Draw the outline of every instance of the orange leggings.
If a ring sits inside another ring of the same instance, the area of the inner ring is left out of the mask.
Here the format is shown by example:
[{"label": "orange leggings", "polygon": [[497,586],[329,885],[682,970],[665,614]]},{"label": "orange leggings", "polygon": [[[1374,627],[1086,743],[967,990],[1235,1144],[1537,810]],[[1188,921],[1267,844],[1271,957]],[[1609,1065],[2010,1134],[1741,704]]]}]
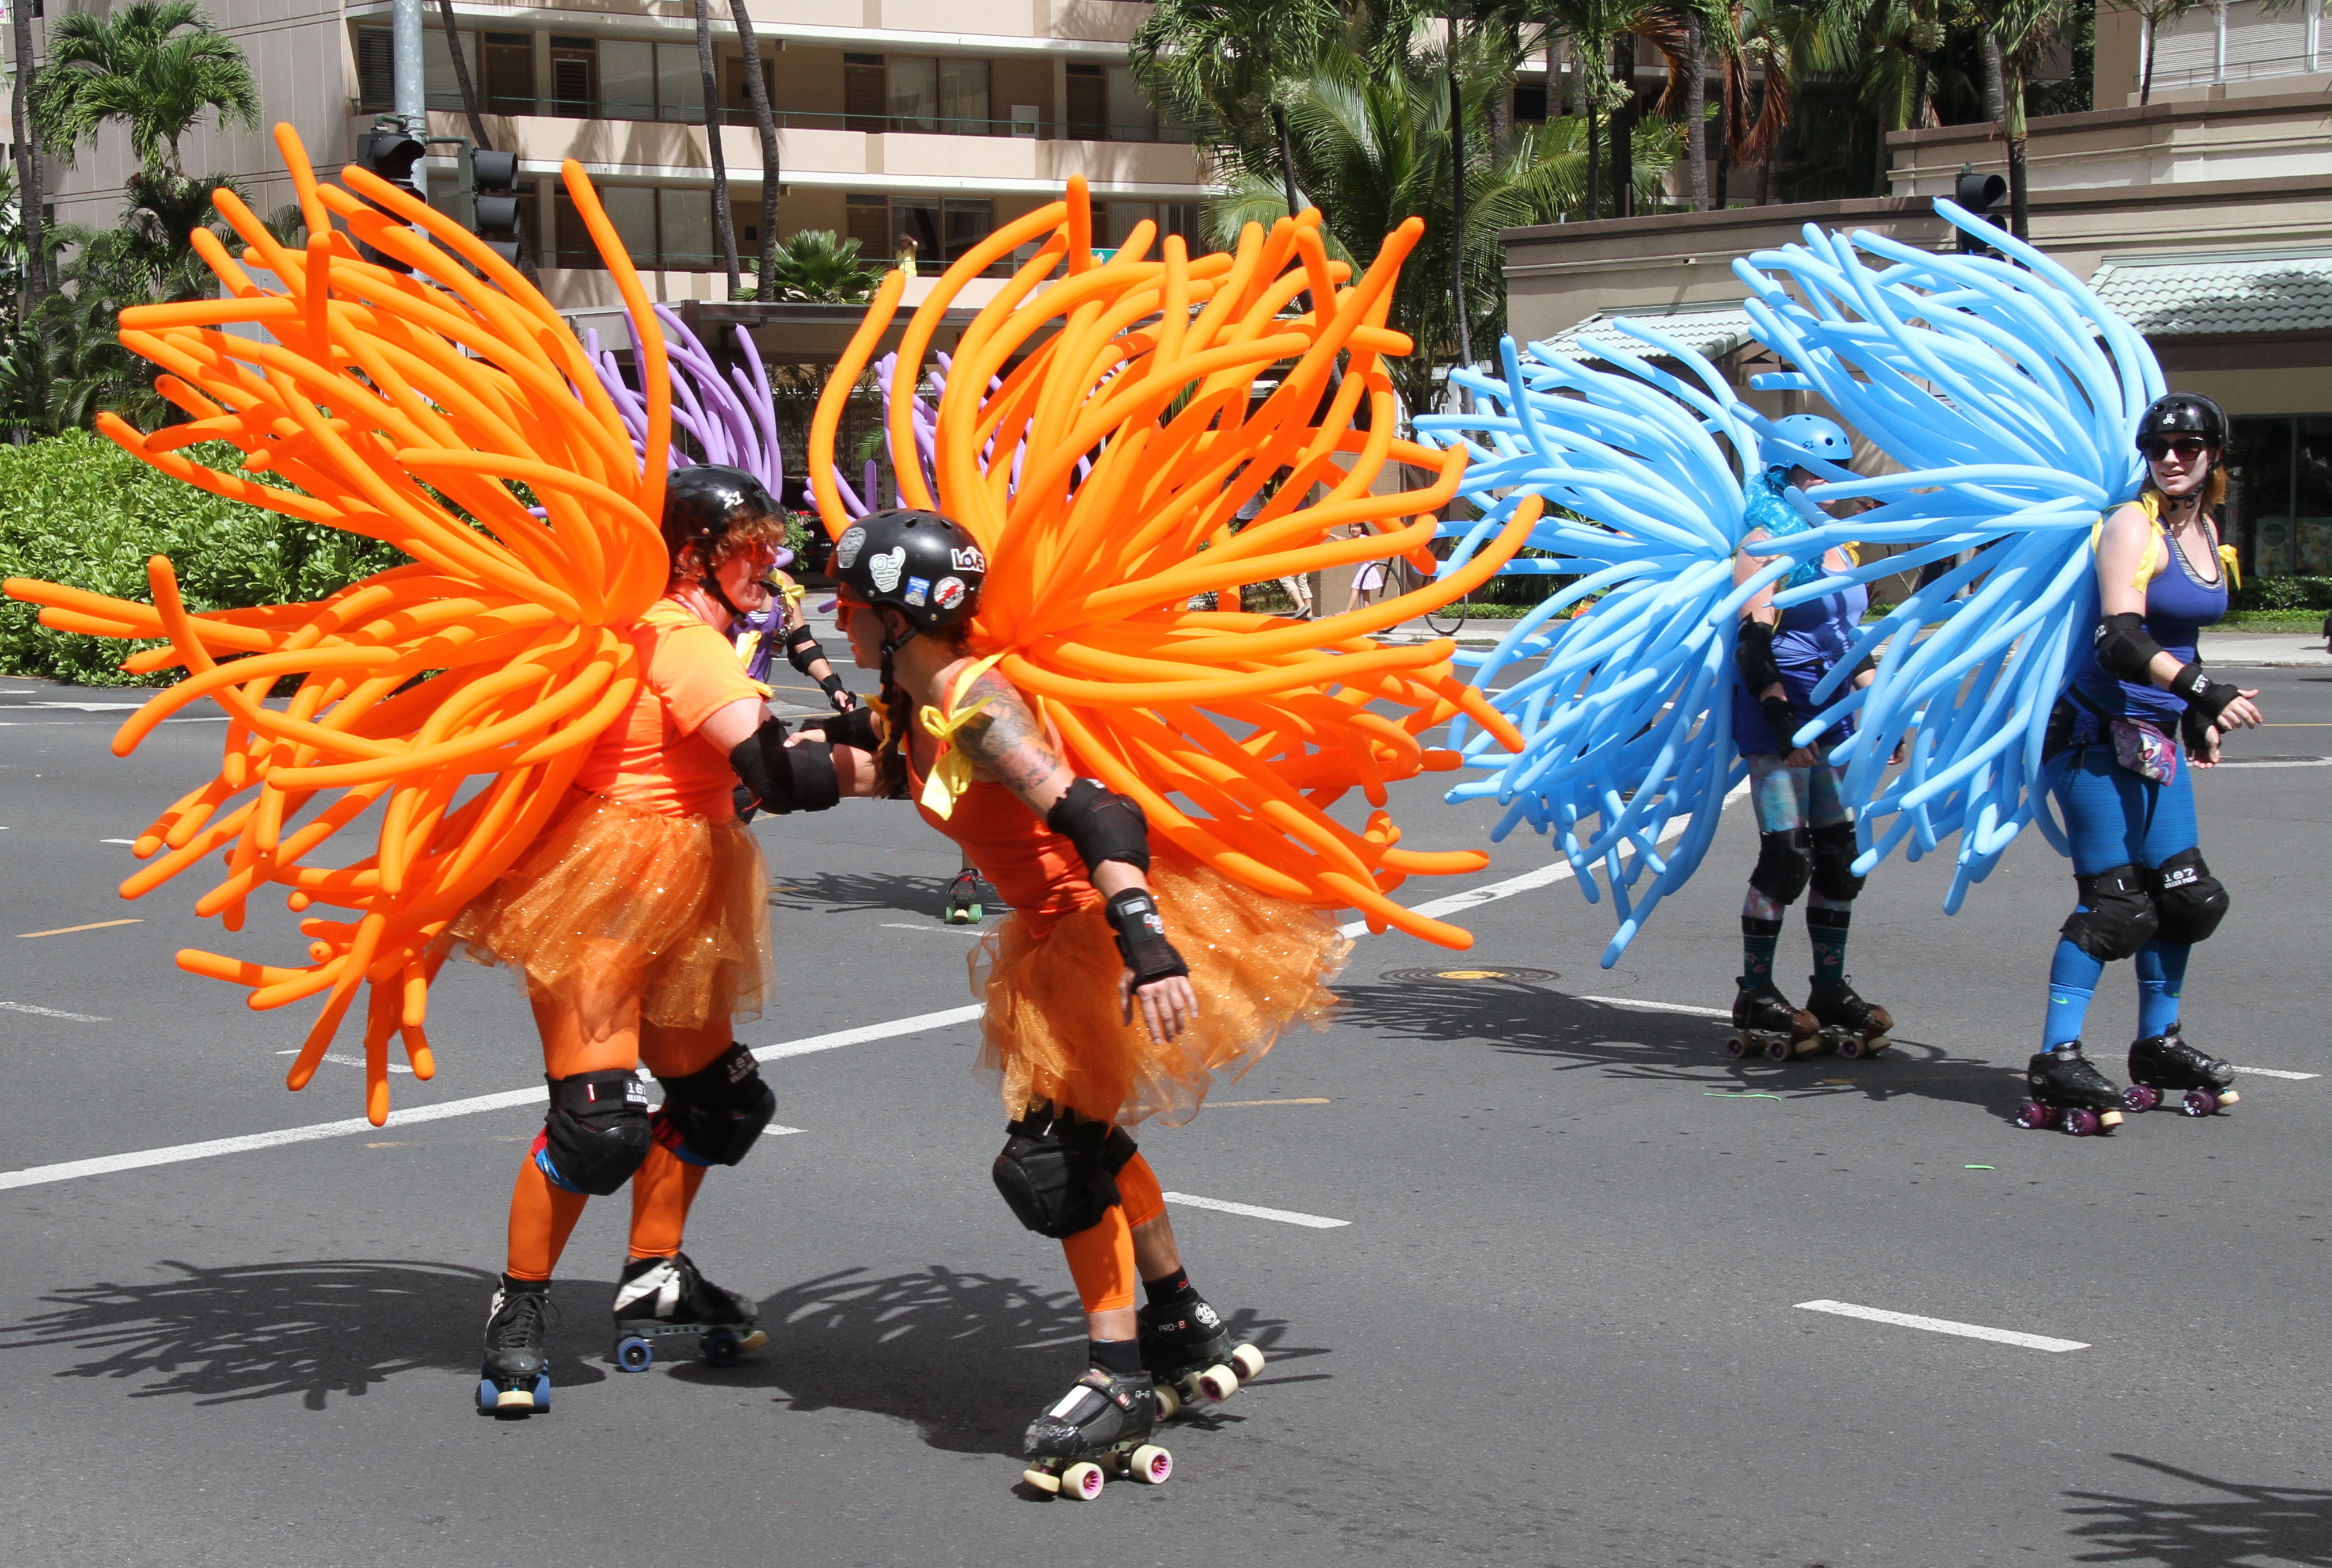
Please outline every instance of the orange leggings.
[{"label": "orange leggings", "polygon": [[[700,1071],[727,1048],[732,1037],[728,1022],[679,1030],[641,1022],[635,995],[583,999],[581,1006],[539,994],[533,1001],[543,1041],[547,1073],[559,1078],[592,1071],[635,1068],[644,1062],[660,1079]],[[510,1209],[506,1273],[515,1279],[549,1280],[588,1197],[552,1184],[530,1152],[518,1173]],[[658,1143],[632,1179],[632,1216],[628,1250],[631,1257],[671,1256],[681,1248],[686,1216],[707,1169],[684,1162]]]},{"label": "orange leggings", "polygon": [[1107,1210],[1100,1222],[1063,1240],[1063,1247],[1083,1306],[1089,1314],[1132,1307],[1138,1276],[1131,1231],[1164,1213],[1162,1189],[1143,1156],[1137,1152],[1115,1176],[1122,1201]]}]

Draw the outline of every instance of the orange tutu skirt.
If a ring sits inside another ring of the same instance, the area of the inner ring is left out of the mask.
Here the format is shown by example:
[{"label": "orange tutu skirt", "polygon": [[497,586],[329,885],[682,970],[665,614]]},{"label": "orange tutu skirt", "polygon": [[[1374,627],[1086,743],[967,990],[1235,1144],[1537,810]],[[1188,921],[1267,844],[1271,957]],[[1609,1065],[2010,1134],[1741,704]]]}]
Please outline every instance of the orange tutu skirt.
[{"label": "orange tutu skirt", "polygon": [[599,990],[636,970],[643,1019],[664,1027],[691,1028],[724,1018],[758,1017],[775,980],[768,905],[768,875],[757,841],[741,822],[653,813],[603,796],[579,793],[515,866],[462,912],[439,942],[477,961],[516,968],[531,989],[572,1000],[587,987]]},{"label": "orange tutu skirt", "polygon": [[1101,904],[1089,904],[1035,938],[1018,913],[986,935],[970,958],[972,994],[986,1004],[980,1066],[999,1076],[1005,1104],[1016,1119],[1037,1101],[1127,1127],[1156,1115],[1167,1126],[1189,1122],[1215,1085],[1234,1082],[1266,1055],[1291,1023],[1325,1030],[1337,999],[1326,990],[1353,945],[1324,913],[1254,892],[1190,862],[1161,856],[1148,876],[1172,942],[1190,966],[1199,1013],[1194,1025],[1171,1044],[1158,1042],[1139,1020],[1127,1025],[1119,1012],[1118,984],[1124,967]]}]

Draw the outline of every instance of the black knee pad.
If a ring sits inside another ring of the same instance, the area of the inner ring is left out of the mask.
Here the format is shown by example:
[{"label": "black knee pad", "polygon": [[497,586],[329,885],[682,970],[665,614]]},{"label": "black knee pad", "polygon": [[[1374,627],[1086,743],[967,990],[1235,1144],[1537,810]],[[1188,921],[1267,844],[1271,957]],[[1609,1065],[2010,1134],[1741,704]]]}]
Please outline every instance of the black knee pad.
[{"label": "black knee pad", "polygon": [[1849,820],[1811,829],[1811,884],[1815,894],[1838,903],[1854,900],[1865,885],[1865,877],[1854,875],[1850,867],[1859,854],[1855,824]]},{"label": "black knee pad", "polygon": [[2156,939],[2168,943],[2192,944],[2209,939],[2229,911],[2231,900],[2222,884],[2210,874],[2198,847],[2170,856],[2151,873],[2150,883],[2158,918]]},{"label": "black knee pad", "polygon": [[666,1098],[653,1118],[657,1137],[682,1157],[702,1164],[736,1165],[755,1145],[774,1114],[774,1094],[759,1075],[757,1060],[743,1044],[733,1042],[720,1057],[696,1073],[662,1081]]},{"label": "black knee pad", "polygon": [[1812,872],[1811,834],[1802,827],[1792,829],[1761,834],[1759,857],[1749,879],[1751,886],[1780,904],[1792,904],[1801,896]]},{"label": "black knee pad", "polygon": [[2063,934],[2092,956],[2105,962],[2131,957],[2155,933],[2160,920],[2145,874],[2133,865],[2123,865],[2088,877],[2076,876],[2080,900],[2091,907],[2070,915],[2060,929]]},{"label": "black knee pad", "polygon": [[1036,1109],[1008,1126],[1008,1140],[991,1168],[996,1185],[1013,1212],[1029,1230],[1061,1240],[1096,1225],[1120,1199],[1114,1178],[1138,1150],[1134,1141],[1115,1126],[1069,1114]]},{"label": "black knee pad", "polygon": [[619,1190],[647,1156],[653,1142],[644,1087],[632,1071],[607,1070],[549,1079],[550,1104],[546,1120],[542,1158],[548,1160],[551,1176],[569,1190],[602,1197]]}]

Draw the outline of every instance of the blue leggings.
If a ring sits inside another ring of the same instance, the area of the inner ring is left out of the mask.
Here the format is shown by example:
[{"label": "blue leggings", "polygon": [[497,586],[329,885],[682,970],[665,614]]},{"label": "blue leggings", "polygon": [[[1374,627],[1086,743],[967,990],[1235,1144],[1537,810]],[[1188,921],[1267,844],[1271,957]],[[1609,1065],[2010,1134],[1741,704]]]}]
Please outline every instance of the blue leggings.
[{"label": "blue leggings", "polygon": [[[1852,813],[1844,804],[1840,786],[1845,769],[1823,763],[1796,770],[1784,767],[1780,754],[1746,755],[1752,801],[1760,834],[1826,827],[1852,819]],[[1743,913],[1745,917],[1767,921],[1782,919],[1786,907],[1753,885],[1747,890]],[[1810,908],[1850,909],[1850,901],[1833,901],[1815,892],[1810,895]]]},{"label": "blue leggings", "polygon": [[[2118,766],[2109,743],[2073,747],[2049,760],[2045,775],[2069,829],[2076,874],[2086,876],[2128,863],[2150,869],[2181,851],[2197,847],[2199,837],[2189,769],[2183,761],[2171,783],[2158,784]],[[2050,968],[2049,1004],[2043,1028],[2044,1051],[2079,1045],[2088,1009],[2104,969],[2102,962],[2060,934]],[[2165,1034],[2176,1022],[2190,946],[2150,941],[2136,955],[2141,1037]]]}]

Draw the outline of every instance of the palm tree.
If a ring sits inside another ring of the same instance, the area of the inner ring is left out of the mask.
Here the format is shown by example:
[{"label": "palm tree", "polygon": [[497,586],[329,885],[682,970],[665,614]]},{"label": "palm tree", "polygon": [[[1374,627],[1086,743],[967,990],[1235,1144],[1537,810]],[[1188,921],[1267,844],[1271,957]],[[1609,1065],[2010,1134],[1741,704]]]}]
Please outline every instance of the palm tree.
[{"label": "palm tree", "polygon": [[1996,57],[2001,82],[2001,112],[1997,117],[2007,146],[2012,231],[2019,239],[2030,239],[2028,200],[2026,89],[2029,73],[2069,22],[2079,0],[1993,0],[1986,8],[1992,24],[1985,33],[1987,76],[1992,74]]},{"label": "palm tree", "polygon": [[[1391,228],[1413,214],[1424,218],[1427,231],[1395,286],[1389,324],[1416,339],[1417,351],[1388,366],[1402,401],[1413,414],[1433,406],[1436,370],[1458,356],[1458,308],[1450,285],[1453,248],[1458,253],[1468,338],[1492,342],[1505,330],[1501,230],[1580,213],[1590,165],[1582,121],[1506,124],[1469,138],[1463,238],[1453,247],[1453,177],[1446,72],[1438,55],[1365,53],[1340,44],[1324,52],[1309,77],[1287,85],[1284,96],[1295,179],[1324,214],[1331,253],[1365,268]],[[1219,242],[1229,243],[1246,221],[1273,222],[1285,211],[1276,160],[1249,148],[1228,171],[1228,192],[1207,208],[1209,226]],[[1505,77],[1461,72],[1461,109],[1470,122],[1488,126],[1488,102],[1505,89]],[[1654,189],[1678,149],[1673,129],[1662,125],[1648,132],[1637,177]]]},{"label": "palm tree", "polygon": [[2149,103],[2159,29],[2165,24],[2176,21],[2201,6],[2203,0],[2111,0],[2112,4],[2138,16],[2142,23],[2141,64],[2139,82],[2139,105],[2144,106]]},{"label": "palm tree", "polygon": [[28,125],[28,100],[33,56],[30,4],[19,3],[11,9],[14,56],[16,64],[12,96],[12,118],[17,183],[25,244],[24,286],[20,302],[20,315],[28,318],[47,292],[46,253],[43,239],[43,198],[38,156]]},{"label": "palm tree", "polygon": [[1257,118],[1268,120],[1287,215],[1302,210],[1285,94],[1305,75],[1313,61],[1342,36],[1346,19],[1333,0],[1161,0],[1136,30],[1130,53],[1133,72],[1153,101],[1220,147],[1238,148],[1244,163],[1263,144]]},{"label": "palm tree", "polygon": [[760,225],[760,253],[756,297],[766,300],[773,297],[777,290],[779,184],[781,177],[780,150],[777,128],[761,68],[757,37],[745,0],[729,0],[745,59],[745,73],[763,155],[763,178]]},{"label": "palm tree", "polygon": [[832,230],[805,230],[788,237],[765,265],[763,276],[773,280],[763,298],[793,302],[832,303],[861,303],[871,298],[882,272],[860,260],[861,242],[855,238],[838,240]]},{"label": "palm tree", "polygon": [[731,211],[722,131],[722,107],[715,67],[711,28],[710,0],[697,0],[694,7],[696,41],[712,180],[713,219],[725,267],[730,293],[733,296],[741,290],[741,272]]},{"label": "palm tree", "polygon": [[59,18],[50,32],[50,60],[35,73],[30,96],[33,129],[49,148],[70,159],[80,144],[109,121],[121,121],[129,129],[132,149],[145,167],[183,177],[179,144],[185,133],[214,110],[222,125],[257,127],[261,99],[246,58],[235,43],[214,29],[206,14],[191,0],[134,0],[107,19],[75,12]]}]

